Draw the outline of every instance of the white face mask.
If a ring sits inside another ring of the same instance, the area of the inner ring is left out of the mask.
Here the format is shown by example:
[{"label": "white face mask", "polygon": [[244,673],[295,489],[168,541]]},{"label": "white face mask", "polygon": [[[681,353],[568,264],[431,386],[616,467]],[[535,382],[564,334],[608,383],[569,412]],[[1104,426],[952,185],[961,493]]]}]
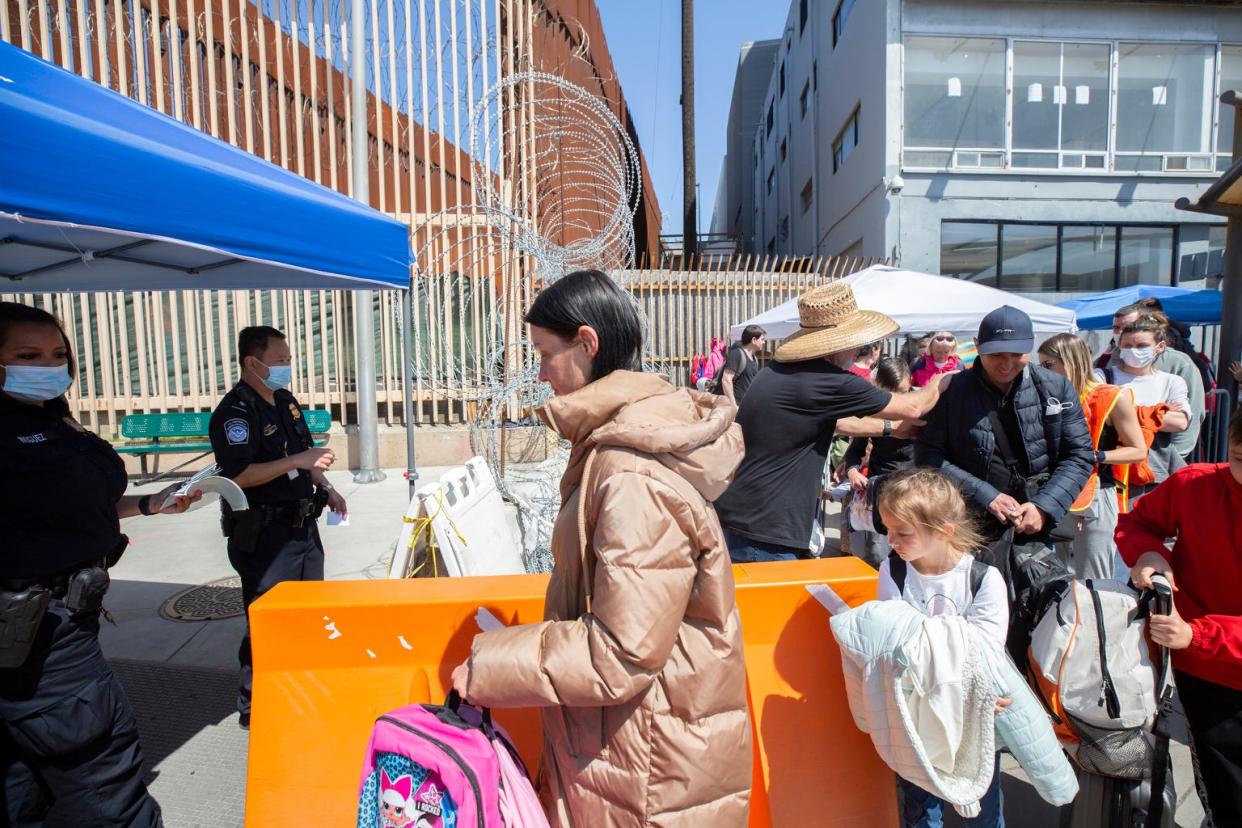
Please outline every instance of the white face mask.
[{"label": "white face mask", "polygon": [[1143,368],[1153,363],[1155,358],[1155,350],[1153,347],[1135,348],[1126,348],[1122,347],[1120,351],[1121,359],[1127,366],[1134,368]]}]

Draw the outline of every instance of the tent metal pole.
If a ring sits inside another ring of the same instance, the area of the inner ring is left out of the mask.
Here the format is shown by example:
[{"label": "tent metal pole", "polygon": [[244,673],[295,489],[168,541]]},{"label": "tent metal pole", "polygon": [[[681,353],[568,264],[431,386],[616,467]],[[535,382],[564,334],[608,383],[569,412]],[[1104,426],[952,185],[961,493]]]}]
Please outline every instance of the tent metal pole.
[{"label": "tent metal pole", "polygon": [[[357,408],[359,444],[359,467],[353,478],[356,483],[370,483],[382,481],[385,476],[379,468],[378,449],[378,414],[376,401],[375,336],[373,310],[373,292],[368,289],[355,292],[355,333],[357,368]],[[364,204],[369,204],[369,171],[368,158],[369,134],[367,118],[367,102],[365,36],[365,8],[363,0],[351,0],[350,35],[351,112],[353,197]]]},{"label": "tent metal pole", "polygon": [[407,466],[406,475],[408,482],[410,500],[413,500],[418,478],[415,462],[415,428],[413,420],[412,387],[413,363],[412,338],[409,331],[412,318],[412,296],[415,286],[411,284],[410,289],[404,292],[401,298],[401,310],[402,316],[400,330],[403,357],[402,366],[403,415],[405,420],[407,443],[406,450]]}]

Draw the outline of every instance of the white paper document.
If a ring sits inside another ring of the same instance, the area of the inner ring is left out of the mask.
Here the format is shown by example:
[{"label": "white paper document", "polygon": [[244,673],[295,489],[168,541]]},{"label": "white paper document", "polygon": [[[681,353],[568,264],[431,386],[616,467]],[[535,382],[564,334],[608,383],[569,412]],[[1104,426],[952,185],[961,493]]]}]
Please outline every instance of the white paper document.
[{"label": "white paper document", "polygon": [[807,591],[833,615],[839,614],[851,610],[850,606],[833,590],[827,585],[819,584],[806,586]]},{"label": "white paper document", "polygon": [[475,617],[478,627],[484,632],[489,632],[504,628],[506,625],[498,619],[495,615],[485,608],[480,607],[477,611]]}]

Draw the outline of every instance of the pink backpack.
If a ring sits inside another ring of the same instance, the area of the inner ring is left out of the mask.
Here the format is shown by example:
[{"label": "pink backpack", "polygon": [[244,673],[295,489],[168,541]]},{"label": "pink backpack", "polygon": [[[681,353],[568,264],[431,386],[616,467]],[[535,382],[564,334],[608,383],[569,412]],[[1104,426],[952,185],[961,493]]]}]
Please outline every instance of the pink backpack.
[{"label": "pink backpack", "polygon": [[490,713],[463,703],[453,692],[444,706],[412,705],[394,710],[377,719],[367,749],[359,795],[358,828],[493,828],[544,827],[548,824],[518,754],[502,728],[492,723]]}]

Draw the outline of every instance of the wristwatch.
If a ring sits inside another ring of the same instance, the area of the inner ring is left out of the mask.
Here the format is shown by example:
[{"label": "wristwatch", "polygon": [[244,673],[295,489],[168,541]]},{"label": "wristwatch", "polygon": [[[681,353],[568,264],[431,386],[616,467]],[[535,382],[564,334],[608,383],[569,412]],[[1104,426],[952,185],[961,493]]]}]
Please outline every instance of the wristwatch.
[{"label": "wristwatch", "polygon": [[137,504],[140,514],[144,516],[150,516],[155,513],[150,508],[150,504],[152,499],[152,495],[148,494],[140,497]]},{"label": "wristwatch", "polygon": [[883,427],[883,431],[882,436],[887,437],[891,436],[893,429],[893,424],[891,420],[887,419],[882,419]]},{"label": "wristwatch", "polygon": [[1106,464],[1106,452],[1103,450],[1095,450],[1095,463],[1098,465],[1102,465]]},{"label": "wristwatch", "polygon": [[331,484],[325,481],[325,482],[319,484],[320,488],[330,492],[335,491],[335,487]]}]

